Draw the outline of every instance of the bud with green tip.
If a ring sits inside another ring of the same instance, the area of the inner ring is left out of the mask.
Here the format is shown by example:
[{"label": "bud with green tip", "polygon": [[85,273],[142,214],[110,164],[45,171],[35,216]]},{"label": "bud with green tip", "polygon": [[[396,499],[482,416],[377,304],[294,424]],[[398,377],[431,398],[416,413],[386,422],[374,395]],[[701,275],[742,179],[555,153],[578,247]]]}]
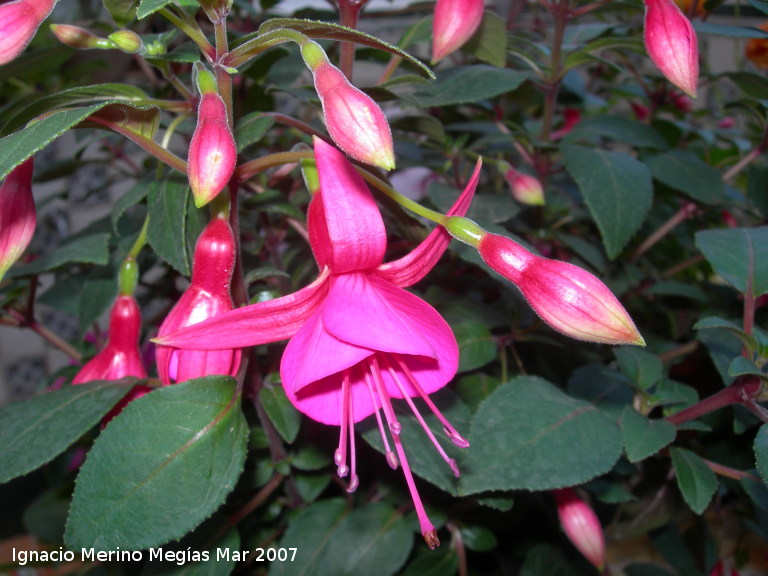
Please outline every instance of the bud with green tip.
[{"label": "bud with green tip", "polygon": [[543,188],[540,181],[534,176],[518,171],[505,162],[500,162],[499,167],[504,173],[505,179],[515,200],[522,204],[533,206],[539,205],[544,205],[545,201]]},{"label": "bud with green tip", "polygon": [[50,28],[55,37],[63,44],[72,48],[79,49],[114,49],[115,45],[112,41],[98,36],[85,29],[78,26],[63,24],[51,24]]},{"label": "bud with green tip", "polygon": [[131,54],[140,52],[143,48],[143,44],[139,35],[130,30],[119,30],[109,35],[108,39],[113,42],[116,47],[122,51]]}]

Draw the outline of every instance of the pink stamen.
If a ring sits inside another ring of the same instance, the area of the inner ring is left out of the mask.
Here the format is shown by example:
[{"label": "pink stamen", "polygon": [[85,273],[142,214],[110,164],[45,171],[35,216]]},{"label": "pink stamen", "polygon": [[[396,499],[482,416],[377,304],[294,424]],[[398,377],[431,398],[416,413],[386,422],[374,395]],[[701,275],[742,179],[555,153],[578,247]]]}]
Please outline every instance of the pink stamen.
[{"label": "pink stamen", "polygon": [[443,430],[453,444],[460,448],[466,448],[470,445],[469,441],[461,436],[444,416],[420,385],[404,361],[397,354],[393,354],[403,372],[408,379],[409,382],[429,407],[433,413],[440,421],[444,426]]},{"label": "pink stamen", "polygon": [[433,433],[426,423],[422,415],[413,401],[406,392],[402,383],[396,371],[393,366],[388,366],[389,372],[398,388],[419,422],[422,428],[431,441],[438,452],[441,456],[449,465],[457,478],[461,475],[457,464],[454,459],[450,458],[446,453],[435,437]]},{"label": "pink stamen", "polygon": [[393,435],[393,439],[399,436],[402,428],[395,415],[389,396],[386,392],[381,376],[378,361],[375,355],[371,357],[370,368],[385,415],[389,429]]},{"label": "pink stamen", "polygon": [[351,388],[348,384],[346,393],[350,396],[347,399],[349,414],[349,422],[348,426],[350,455],[351,469],[350,480],[346,491],[349,493],[354,493],[360,483],[356,471],[356,455],[354,429],[354,412],[351,400]]},{"label": "pink stamen", "polygon": [[365,377],[366,384],[370,394],[372,406],[374,407],[374,411],[385,451],[388,464],[394,471],[398,466],[398,461],[396,455],[391,449],[385,432],[380,410],[373,387],[370,373],[366,372]]},{"label": "pink stamen", "polygon": [[349,468],[346,464],[347,458],[347,446],[348,430],[350,426],[350,385],[349,372],[345,370],[342,382],[342,414],[340,430],[339,446],[334,454],[334,461],[337,466],[337,475],[342,478],[347,476],[349,472]]}]

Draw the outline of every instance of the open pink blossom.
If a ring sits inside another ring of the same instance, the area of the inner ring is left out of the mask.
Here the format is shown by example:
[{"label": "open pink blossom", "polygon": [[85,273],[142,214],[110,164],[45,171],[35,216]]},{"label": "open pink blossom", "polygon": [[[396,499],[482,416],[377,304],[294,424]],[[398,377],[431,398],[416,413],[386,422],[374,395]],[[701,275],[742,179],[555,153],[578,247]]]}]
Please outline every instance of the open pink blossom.
[{"label": "open pink blossom", "polygon": [[0,65],[8,63],[20,55],[32,39],[43,20],[50,14],[57,0],[17,0],[0,5]]},{"label": "open pink blossom", "polygon": [[0,188],[0,281],[11,266],[19,259],[30,243],[36,227],[36,209],[32,191],[33,159],[29,158],[10,172]]},{"label": "open pink blossom", "polygon": [[[321,423],[340,426],[340,441],[334,457],[340,477],[349,477],[349,492],[357,488],[354,424],[373,414],[377,419],[388,463],[394,468],[401,463],[425,539],[430,548],[439,544],[434,528],[422,506],[400,437],[401,426],[392,407],[391,398],[404,398],[441,455],[458,476],[455,460],[449,458],[427,426],[411,398],[421,397],[444,425],[445,434],[456,446],[467,447],[468,443],[451,425],[427,396],[450,382],[458,367],[458,347],[450,327],[431,306],[402,288],[420,280],[433,267],[451,240],[445,229],[435,229],[413,252],[398,261],[383,263],[387,237],[378,207],[360,176],[339,151],[316,138],[315,149],[320,186],[311,203],[308,218],[310,242],[322,274],[313,284],[291,295],[267,302],[247,306],[162,338],[159,343],[177,347],[214,348],[242,347],[291,338],[281,361],[281,377],[287,396],[299,410]],[[469,183],[449,214],[458,215],[466,213],[479,177],[479,163]]]}]

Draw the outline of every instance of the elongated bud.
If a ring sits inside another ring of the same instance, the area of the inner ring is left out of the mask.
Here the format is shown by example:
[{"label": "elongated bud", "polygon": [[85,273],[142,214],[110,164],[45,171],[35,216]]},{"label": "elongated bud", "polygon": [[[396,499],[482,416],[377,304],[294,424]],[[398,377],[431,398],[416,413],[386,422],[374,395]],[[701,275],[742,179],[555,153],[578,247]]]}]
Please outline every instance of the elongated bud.
[{"label": "elongated bud", "polygon": [[437,0],[434,11],[433,30],[432,61],[436,63],[465,44],[476,32],[483,18],[484,0]]},{"label": "elongated bud", "polygon": [[605,563],[605,545],[603,531],[598,518],[590,506],[576,494],[572,487],[553,491],[557,504],[558,514],[562,528],[569,539],[585,558],[596,567],[599,572],[603,570]]},{"label": "elongated bud", "polygon": [[203,92],[198,109],[197,125],[191,140],[188,155],[188,177],[197,208],[204,206],[220,193],[229,181],[235,169],[237,152],[234,137],[229,124],[226,107],[221,97],[215,92]]},{"label": "elongated bud", "polygon": [[330,136],[339,148],[351,157],[361,162],[390,170],[395,167],[394,151],[390,127],[383,112],[376,102],[366,94],[351,84],[341,71],[330,63],[319,45],[311,41],[302,46],[302,55],[308,67],[312,70],[315,87],[322,104],[324,120]]},{"label": "elongated bud", "polygon": [[[226,218],[214,217],[206,227],[196,243],[191,284],[159,327],[158,338],[233,309],[230,293],[230,283],[235,263],[235,239]],[[156,351],[158,374],[164,385],[209,375],[220,374],[236,375],[239,367],[241,354],[239,349],[209,350],[179,349],[158,345]]]},{"label": "elongated bud", "polygon": [[28,246],[34,234],[36,223],[36,211],[32,189],[33,160],[30,158],[9,172],[0,190],[0,282],[8,270],[19,258]]},{"label": "elongated bud", "polygon": [[112,49],[116,47],[113,42],[107,39],[97,36],[86,29],[77,26],[64,24],[51,24],[50,29],[59,42],[72,48],[79,49]]},{"label": "elongated bud", "polygon": [[139,35],[130,30],[119,30],[109,35],[108,38],[117,48],[124,52],[131,54],[140,52],[143,48],[143,43]]},{"label": "elongated bud", "polygon": [[537,256],[509,238],[493,234],[485,233],[477,244],[478,251],[483,260],[494,270],[515,284],[537,314],[554,329],[570,337],[582,340],[618,345],[625,344],[644,345],[644,341],[626,311],[607,287],[592,274],[572,264]]},{"label": "elongated bud", "polygon": [[498,165],[504,171],[504,175],[513,196],[515,200],[522,204],[534,206],[535,205],[544,205],[545,201],[543,188],[539,180],[533,176],[516,170],[504,161]]},{"label": "elongated bud", "polygon": [[0,65],[5,64],[16,58],[26,47],[34,36],[41,23],[51,12],[57,0],[17,0],[0,5]]},{"label": "elongated bud", "polygon": [[696,98],[699,69],[697,36],[690,22],[673,0],[645,0],[645,44],[647,52],[656,66],[670,82],[692,97]]}]

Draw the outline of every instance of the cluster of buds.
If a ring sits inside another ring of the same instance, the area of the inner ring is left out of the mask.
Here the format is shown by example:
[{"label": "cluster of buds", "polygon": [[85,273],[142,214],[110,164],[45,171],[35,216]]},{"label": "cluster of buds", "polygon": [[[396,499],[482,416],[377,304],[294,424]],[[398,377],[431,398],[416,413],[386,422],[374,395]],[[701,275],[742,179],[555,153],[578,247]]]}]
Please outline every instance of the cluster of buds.
[{"label": "cluster of buds", "polygon": [[441,223],[454,237],[476,248],[482,259],[495,271],[516,285],[529,304],[542,320],[556,330],[570,337],[581,340],[616,345],[644,345],[644,341],[627,312],[608,288],[592,274],[570,263],[537,256],[512,239],[487,232],[471,220],[456,216],[449,216]]},{"label": "cluster of buds", "polygon": [[33,160],[30,158],[9,172],[0,190],[0,282],[8,270],[19,258],[28,246],[33,236],[36,225],[36,210],[32,190]]},{"label": "cluster of buds", "polygon": [[40,25],[51,12],[57,0],[17,0],[0,5],[0,64],[5,64],[16,58],[26,47],[34,36]]},{"label": "cluster of buds", "polygon": [[484,8],[484,0],[437,0],[434,10],[432,53],[432,61],[436,63],[461,47],[475,34],[482,21]]},{"label": "cluster of buds", "polygon": [[[195,249],[192,276],[190,285],[162,323],[157,334],[159,338],[234,309],[230,292],[230,283],[235,264],[236,245],[232,230],[225,216],[220,215],[213,218],[198,239]],[[156,351],[158,374],[163,385],[214,374],[224,374],[235,375],[240,367],[240,349],[208,350],[178,349],[158,344]]]},{"label": "cluster of buds", "polygon": [[536,177],[517,170],[507,163],[503,161],[499,163],[499,168],[503,173],[514,199],[518,202],[525,205],[536,206],[544,205],[545,201],[543,188],[540,181]]},{"label": "cluster of buds", "polygon": [[602,573],[605,563],[605,542],[602,527],[593,509],[582,499],[576,493],[573,488],[566,488],[553,491],[557,506],[558,514],[562,528],[568,538],[584,557]]},{"label": "cluster of buds", "polygon": [[647,52],[656,66],[669,81],[691,97],[696,97],[699,70],[697,37],[690,22],[673,0],[645,0],[645,44]]},{"label": "cluster of buds", "polygon": [[394,150],[390,127],[382,110],[371,97],[351,84],[344,74],[337,68],[331,64],[326,54],[316,42],[308,40],[301,44],[301,54],[306,64],[312,72],[315,88],[322,104],[323,116],[329,135],[339,148],[355,160],[389,170],[395,167]]}]

